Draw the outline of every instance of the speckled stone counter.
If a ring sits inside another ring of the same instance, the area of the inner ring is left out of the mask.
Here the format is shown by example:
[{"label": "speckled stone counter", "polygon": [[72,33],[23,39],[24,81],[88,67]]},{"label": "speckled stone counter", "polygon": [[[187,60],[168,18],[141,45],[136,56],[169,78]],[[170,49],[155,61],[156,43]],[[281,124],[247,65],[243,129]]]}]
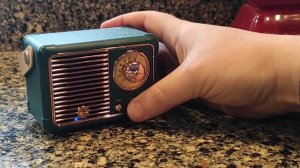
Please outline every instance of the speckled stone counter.
[{"label": "speckled stone counter", "polygon": [[227,167],[231,168],[238,167],[300,167],[300,120],[292,116],[287,116],[263,120],[249,120],[232,118],[201,106],[185,105],[179,107],[158,118],[142,123],[133,123],[127,120],[123,120],[109,124],[100,125],[66,133],[54,134],[45,134],[27,109],[25,82],[18,70],[16,59],[17,52],[0,52],[0,150],[0,167]]},{"label": "speckled stone counter", "polygon": [[115,16],[133,11],[148,10],[153,10],[165,12],[172,14],[180,18],[192,21],[206,23],[222,25],[226,25],[231,22],[240,6],[246,0],[142,0],[138,1],[128,0],[76,0],[78,1],[70,0],[0,0],[0,51],[9,51],[19,49],[21,40],[25,35],[30,33],[51,32],[96,28],[99,27],[100,23]]}]

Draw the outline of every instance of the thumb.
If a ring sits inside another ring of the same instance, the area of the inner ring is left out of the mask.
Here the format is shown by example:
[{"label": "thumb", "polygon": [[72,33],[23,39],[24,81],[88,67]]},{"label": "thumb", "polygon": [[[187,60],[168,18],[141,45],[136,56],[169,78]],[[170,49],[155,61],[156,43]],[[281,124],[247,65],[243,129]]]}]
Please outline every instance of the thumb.
[{"label": "thumb", "polygon": [[148,89],[143,92],[129,103],[127,110],[130,119],[136,122],[141,122],[157,116],[176,106],[181,104],[186,101],[190,100],[196,97],[195,91],[195,87],[193,79],[190,75],[186,74],[185,70],[181,65],[166,77],[159,81]]}]

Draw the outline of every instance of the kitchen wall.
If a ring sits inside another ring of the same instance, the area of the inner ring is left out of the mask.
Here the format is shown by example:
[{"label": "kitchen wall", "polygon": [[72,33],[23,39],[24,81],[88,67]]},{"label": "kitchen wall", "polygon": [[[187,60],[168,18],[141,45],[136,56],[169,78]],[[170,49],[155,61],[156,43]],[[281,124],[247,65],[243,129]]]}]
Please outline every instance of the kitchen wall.
[{"label": "kitchen wall", "polygon": [[95,28],[99,27],[100,23],[117,15],[133,11],[148,10],[153,10],[165,12],[172,14],[180,18],[196,22],[206,23],[220,25],[228,25],[232,20],[236,14],[240,6],[243,4],[244,0],[143,0],[139,1],[127,0],[80,0],[76,1],[70,0],[0,0],[0,51],[7,51],[20,50],[20,42],[25,35],[31,33],[50,32],[74,30]]}]

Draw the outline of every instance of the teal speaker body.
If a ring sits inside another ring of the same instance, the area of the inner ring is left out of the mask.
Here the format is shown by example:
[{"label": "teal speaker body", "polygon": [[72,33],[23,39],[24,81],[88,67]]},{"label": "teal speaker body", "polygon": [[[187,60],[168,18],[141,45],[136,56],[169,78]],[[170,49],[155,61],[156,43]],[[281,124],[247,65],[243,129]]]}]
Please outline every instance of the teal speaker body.
[{"label": "teal speaker body", "polygon": [[22,44],[24,50],[19,57],[20,66],[23,74],[26,78],[27,93],[28,99],[28,109],[46,132],[55,132],[77,128],[85,126],[113,120],[126,115],[127,104],[132,99],[156,82],[158,42],[154,35],[138,30],[126,27],[118,27],[116,28],[96,29],[64,32],[40,34],[31,34],[24,37]]}]

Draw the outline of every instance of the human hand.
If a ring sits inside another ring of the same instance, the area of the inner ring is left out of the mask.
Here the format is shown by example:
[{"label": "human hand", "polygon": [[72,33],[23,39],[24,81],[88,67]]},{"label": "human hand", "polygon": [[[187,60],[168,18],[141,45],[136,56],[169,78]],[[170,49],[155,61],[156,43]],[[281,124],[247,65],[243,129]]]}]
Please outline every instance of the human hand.
[{"label": "human hand", "polygon": [[101,28],[121,26],[131,26],[152,33],[158,37],[161,42],[165,44],[168,50],[173,55],[177,57],[180,65],[168,75],[135,98],[129,103],[127,111],[129,116],[132,120],[137,122],[144,121],[159,115],[176,106],[191,99],[199,98],[203,99],[211,105],[225,112],[238,117],[257,118],[261,118],[283,114],[299,109],[299,99],[300,55],[296,52],[300,43],[299,37],[261,34],[232,28],[209,25],[194,23],[178,19],[173,16],[157,12],[150,11],[146,12],[136,12],[122,15],[102,23]]}]

